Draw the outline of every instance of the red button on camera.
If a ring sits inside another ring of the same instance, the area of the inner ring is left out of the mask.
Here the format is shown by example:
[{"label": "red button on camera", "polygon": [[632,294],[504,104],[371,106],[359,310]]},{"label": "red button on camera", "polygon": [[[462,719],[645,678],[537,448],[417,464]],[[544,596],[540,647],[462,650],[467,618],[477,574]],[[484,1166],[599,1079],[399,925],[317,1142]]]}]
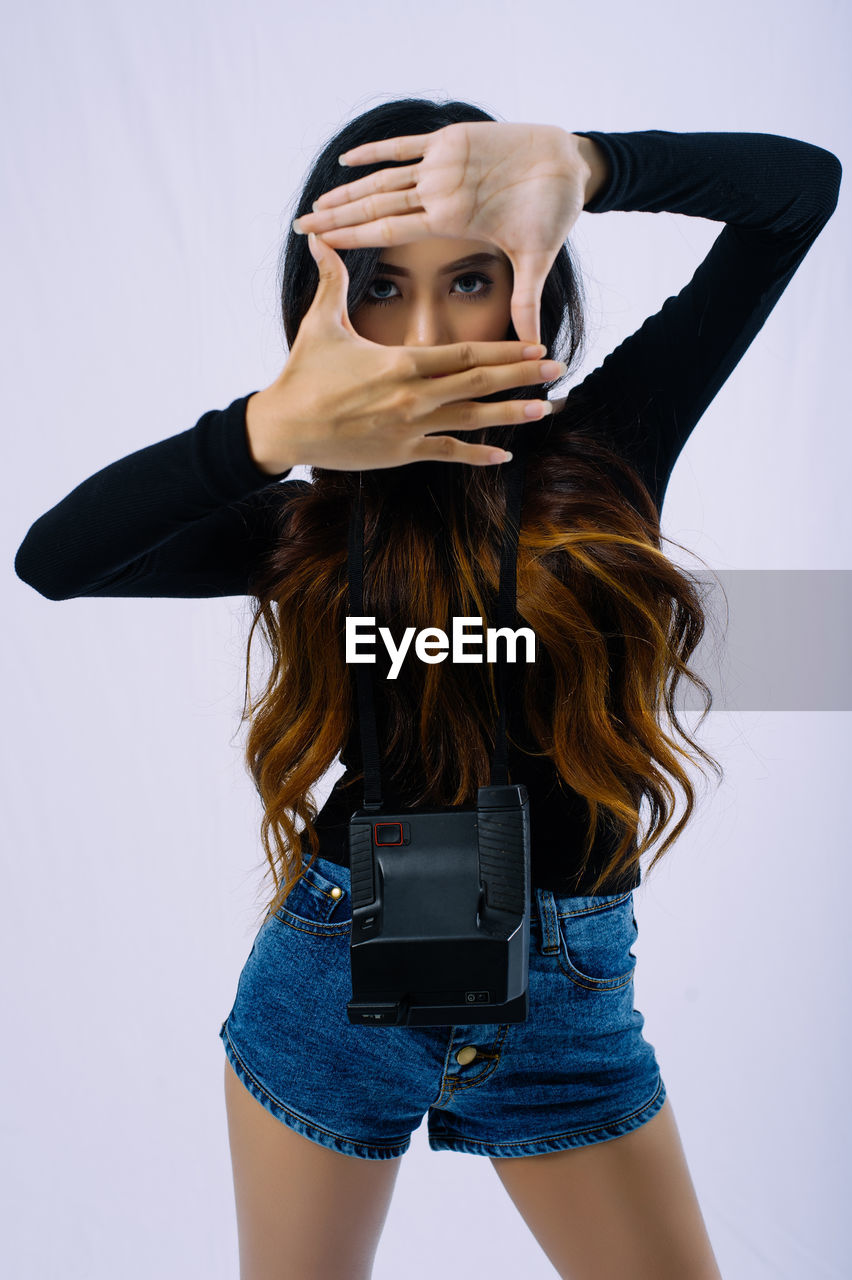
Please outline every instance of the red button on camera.
[{"label": "red button on camera", "polygon": [[403,842],[402,823],[397,822],[374,824],[374,842],[376,846],[401,845]]}]

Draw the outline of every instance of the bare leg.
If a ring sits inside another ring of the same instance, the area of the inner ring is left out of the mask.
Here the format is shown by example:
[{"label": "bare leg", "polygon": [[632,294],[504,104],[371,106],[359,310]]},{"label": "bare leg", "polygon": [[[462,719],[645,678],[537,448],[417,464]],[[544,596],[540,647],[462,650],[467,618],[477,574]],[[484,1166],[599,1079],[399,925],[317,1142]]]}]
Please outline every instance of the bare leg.
[{"label": "bare leg", "polygon": [[282,1123],[250,1094],[225,1060],[225,1093],[237,1215],[241,1280],[369,1280],[379,1239],[385,1222],[402,1157],[384,1160],[363,1159],[335,1152],[307,1138]]},{"label": "bare leg", "polygon": [[582,1147],[534,1156],[492,1159],[492,1164],[522,1216],[563,1280],[721,1280],[686,1161],[668,1096],[659,1112],[645,1124],[621,1137]]}]

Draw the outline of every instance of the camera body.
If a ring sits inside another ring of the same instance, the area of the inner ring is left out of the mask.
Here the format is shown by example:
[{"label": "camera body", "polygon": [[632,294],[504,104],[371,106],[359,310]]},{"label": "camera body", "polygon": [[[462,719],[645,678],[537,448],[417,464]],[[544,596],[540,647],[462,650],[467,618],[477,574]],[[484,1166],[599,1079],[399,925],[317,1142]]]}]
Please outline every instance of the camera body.
[{"label": "camera body", "polygon": [[528,1014],[528,965],[531,893],[529,800],[525,785],[480,786],[476,805],[395,811],[365,806],[351,815],[349,828],[352,916],[350,952],[353,996],[346,1008],[350,1022],[361,1025],[442,1025],[525,1021]]}]

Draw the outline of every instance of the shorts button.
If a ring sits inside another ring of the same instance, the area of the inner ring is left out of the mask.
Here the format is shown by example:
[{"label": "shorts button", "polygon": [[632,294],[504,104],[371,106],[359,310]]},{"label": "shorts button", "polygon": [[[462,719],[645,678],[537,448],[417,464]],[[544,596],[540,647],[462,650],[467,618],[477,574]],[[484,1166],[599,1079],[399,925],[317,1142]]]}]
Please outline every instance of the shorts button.
[{"label": "shorts button", "polygon": [[331,893],[332,898],[337,899],[341,897],[343,892],[341,888],[336,886],[332,888]]},{"label": "shorts button", "polygon": [[468,1045],[462,1048],[457,1052],[456,1057],[457,1062],[461,1065],[465,1065],[473,1061],[477,1055],[477,1049],[473,1046]]}]

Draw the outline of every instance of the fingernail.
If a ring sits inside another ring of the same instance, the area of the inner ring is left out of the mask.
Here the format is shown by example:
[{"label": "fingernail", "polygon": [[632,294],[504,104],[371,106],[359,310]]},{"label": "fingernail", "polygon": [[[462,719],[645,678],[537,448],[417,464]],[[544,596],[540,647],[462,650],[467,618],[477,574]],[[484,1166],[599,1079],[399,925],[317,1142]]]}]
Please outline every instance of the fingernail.
[{"label": "fingernail", "polygon": [[523,352],[524,358],[540,357],[546,354],[546,347],[540,343],[538,346],[531,346],[525,347]]},{"label": "fingernail", "polygon": [[490,455],[489,461],[493,463],[498,463],[510,461],[513,456],[511,452],[494,451]]},{"label": "fingernail", "polygon": [[294,232],[298,235],[304,235],[305,233],[303,229],[299,225],[299,219],[295,219],[292,225]]},{"label": "fingernail", "polygon": [[540,372],[543,377],[549,380],[557,378],[563,375],[567,372],[567,366],[564,362],[548,360],[542,363]]}]

